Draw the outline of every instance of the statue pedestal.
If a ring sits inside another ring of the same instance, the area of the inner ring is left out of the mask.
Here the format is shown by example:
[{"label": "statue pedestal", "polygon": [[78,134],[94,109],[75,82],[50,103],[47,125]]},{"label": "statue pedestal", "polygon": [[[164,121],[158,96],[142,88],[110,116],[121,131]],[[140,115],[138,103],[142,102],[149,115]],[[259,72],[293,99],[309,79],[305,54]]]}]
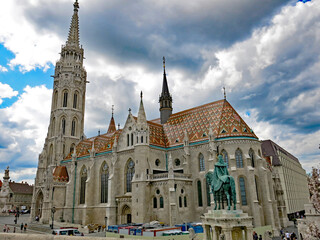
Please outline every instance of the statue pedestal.
[{"label": "statue pedestal", "polygon": [[209,210],[209,212],[205,214],[202,218],[202,222],[204,231],[204,240],[252,240],[253,228],[252,222],[253,218],[249,216],[241,210]]}]

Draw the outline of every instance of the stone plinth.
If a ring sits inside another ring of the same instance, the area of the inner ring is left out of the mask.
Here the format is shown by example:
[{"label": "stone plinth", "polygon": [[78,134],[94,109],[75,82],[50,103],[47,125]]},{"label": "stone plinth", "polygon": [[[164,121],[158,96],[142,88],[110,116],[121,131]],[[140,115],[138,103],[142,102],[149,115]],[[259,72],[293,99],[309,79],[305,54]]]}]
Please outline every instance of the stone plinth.
[{"label": "stone plinth", "polygon": [[252,240],[253,228],[252,222],[253,218],[249,216],[241,210],[211,210],[202,217],[202,221],[204,230],[204,240],[248,240]]}]

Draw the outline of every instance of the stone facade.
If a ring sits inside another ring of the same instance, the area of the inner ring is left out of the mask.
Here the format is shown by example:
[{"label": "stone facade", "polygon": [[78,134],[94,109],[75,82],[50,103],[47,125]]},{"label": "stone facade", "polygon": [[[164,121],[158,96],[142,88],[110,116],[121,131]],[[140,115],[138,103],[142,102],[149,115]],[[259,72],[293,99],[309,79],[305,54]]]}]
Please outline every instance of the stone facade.
[{"label": "stone facade", "polygon": [[298,159],[277,144],[270,140],[262,141],[262,152],[264,157],[270,158],[275,174],[277,175],[280,181],[281,185],[281,193],[279,196],[283,194],[283,199],[286,207],[286,211],[290,219],[295,218],[299,215],[304,213],[304,205],[309,202],[309,192],[306,171],[302,167]]},{"label": "stone facade", "polygon": [[[148,121],[144,109],[142,92],[138,114],[134,116],[130,109],[123,129],[116,129],[113,113],[107,133],[86,139],[83,133],[83,124],[86,82],[86,73],[83,67],[83,49],[79,47],[78,24],[78,4],[76,0],[67,43],[62,48],[61,58],[57,63],[54,78],[53,100],[51,112],[51,119],[43,151],[39,156],[39,160],[32,205],[32,218],[40,215],[40,221],[47,223],[51,216],[51,207],[56,207],[55,219],[81,224],[96,223],[109,225],[133,222],[142,223],[157,220],[171,225],[184,222],[200,221],[200,217],[210,209],[211,199],[204,176],[209,170],[213,170],[217,154],[222,154],[229,167],[229,173],[235,178],[237,195],[237,208],[253,217],[254,226],[271,225],[274,231],[279,231],[280,223],[274,189],[272,175],[267,163],[261,154],[261,142],[226,99],[221,100],[172,114],[172,97],[169,93],[165,71],[163,81],[166,85],[160,98],[160,111],[165,110],[165,114],[161,114],[161,118]],[[77,92],[76,105],[74,99]]]}]

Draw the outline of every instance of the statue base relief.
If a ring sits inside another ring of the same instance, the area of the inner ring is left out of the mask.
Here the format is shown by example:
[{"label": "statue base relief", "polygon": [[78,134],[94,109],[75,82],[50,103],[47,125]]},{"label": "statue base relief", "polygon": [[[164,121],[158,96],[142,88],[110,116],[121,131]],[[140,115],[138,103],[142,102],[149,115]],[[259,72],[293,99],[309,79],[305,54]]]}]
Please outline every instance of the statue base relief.
[{"label": "statue base relief", "polygon": [[252,223],[253,217],[247,216],[249,215],[241,210],[208,210],[210,211],[200,218],[202,218],[202,223],[204,231],[204,240],[252,240],[253,232],[253,227]]}]

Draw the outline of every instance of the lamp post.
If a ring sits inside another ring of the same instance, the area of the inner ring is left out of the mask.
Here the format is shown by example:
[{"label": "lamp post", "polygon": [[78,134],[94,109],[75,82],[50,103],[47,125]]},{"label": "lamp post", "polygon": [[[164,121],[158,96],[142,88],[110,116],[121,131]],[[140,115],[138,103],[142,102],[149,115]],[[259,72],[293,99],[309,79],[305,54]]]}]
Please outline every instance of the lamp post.
[{"label": "lamp post", "polygon": [[56,208],[54,207],[51,208],[52,216],[52,222],[51,229],[53,229],[54,225],[54,213],[56,212]]}]

